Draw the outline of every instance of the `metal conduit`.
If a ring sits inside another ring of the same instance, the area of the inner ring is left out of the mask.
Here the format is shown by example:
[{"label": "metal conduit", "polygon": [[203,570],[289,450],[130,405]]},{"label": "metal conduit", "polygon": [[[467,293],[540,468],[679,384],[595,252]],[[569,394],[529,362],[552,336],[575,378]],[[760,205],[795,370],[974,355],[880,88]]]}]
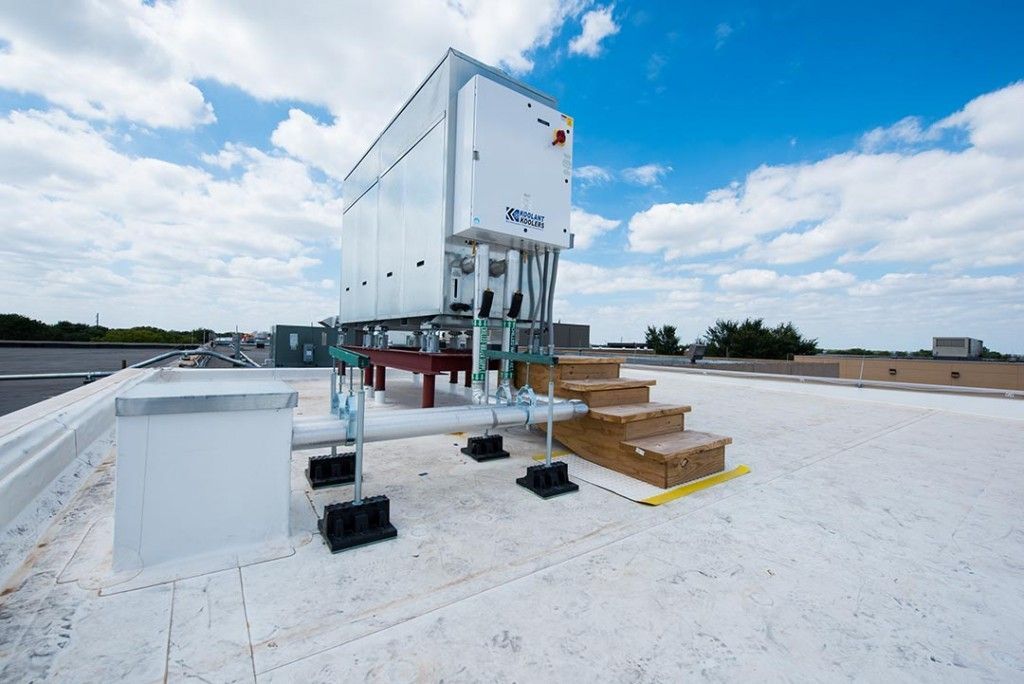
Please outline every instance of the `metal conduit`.
[{"label": "metal conduit", "polygon": [[[370,412],[365,416],[364,437],[365,442],[398,439],[459,431],[471,431],[509,426],[543,423],[547,421],[547,406],[514,406],[480,405],[467,407],[432,409],[422,409]],[[303,449],[327,447],[343,444],[356,436],[348,434],[348,422],[331,417],[296,421],[293,425],[292,449]],[[555,403],[551,406],[554,422],[568,420],[588,412],[586,404],[575,400]]]},{"label": "metal conduit", "polygon": [[99,372],[67,372],[47,373],[25,374],[0,374],[0,381],[9,380],[34,380],[57,379],[85,378],[83,379],[106,377],[120,371],[101,371]]},{"label": "metal conduit", "polygon": [[547,335],[548,355],[554,355],[554,336],[553,327],[554,323],[553,310],[554,295],[557,276],[558,265],[560,250],[554,250],[550,277],[547,306],[547,319],[548,317]]}]

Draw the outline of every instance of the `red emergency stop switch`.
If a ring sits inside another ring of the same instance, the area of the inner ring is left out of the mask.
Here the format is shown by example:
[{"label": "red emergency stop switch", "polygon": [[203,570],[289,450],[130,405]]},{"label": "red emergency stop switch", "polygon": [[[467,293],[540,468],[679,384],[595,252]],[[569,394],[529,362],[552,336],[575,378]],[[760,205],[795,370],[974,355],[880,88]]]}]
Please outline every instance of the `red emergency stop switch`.
[{"label": "red emergency stop switch", "polygon": [[566,141],[566,134],[565,130],[559,129],[554,132],[554,139],[551,145],[564,145]]}]

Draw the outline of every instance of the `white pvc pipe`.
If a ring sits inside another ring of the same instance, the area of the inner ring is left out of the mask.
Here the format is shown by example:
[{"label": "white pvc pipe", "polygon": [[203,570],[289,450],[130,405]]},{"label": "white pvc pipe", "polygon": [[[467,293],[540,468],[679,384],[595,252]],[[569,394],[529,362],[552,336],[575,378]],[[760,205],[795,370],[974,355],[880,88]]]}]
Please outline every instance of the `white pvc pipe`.
[{"label": "white pvc pipe", "polygon": [[[364,422],[364,442],[382,441],[461,431],[468,432],[499,427],[543,423],[548,420],[548,406],[502,406],[493,405],[439,409],[419,409],[367,412]],[[293,425],[292,449],[305,449],[331,446],[345,443],[348,439],[348,422],[333,418],[296,419]],[[569,420],[588,411],[586,404],[578,401],[554,402],[551,408],[551,418],[554,422]]]}]

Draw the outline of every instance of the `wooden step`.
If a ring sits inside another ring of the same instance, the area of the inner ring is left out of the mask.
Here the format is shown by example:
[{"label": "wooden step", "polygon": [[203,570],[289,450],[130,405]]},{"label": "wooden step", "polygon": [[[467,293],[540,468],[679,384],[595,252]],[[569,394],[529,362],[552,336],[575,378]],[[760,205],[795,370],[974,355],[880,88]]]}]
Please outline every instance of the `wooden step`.
[{"label": "wooden step", "polygon": [[605,380],[591,379],[593,380],[566,381],[560,382],[556,387],[555,392],[557,396],[570,399],[579,399],[592,408],[625,404],[646,403],[650,401],[649,386],[655,384],[654,380],[609,379]]},{"label": "wooden step", "polygon": [[[681,431],[685,428],[684,417],[689,407],[664,404],[654,404],[660,408],[637,411],[632,409],[650,404],[645,404],[593,408],[585,415],[571,421],[561,422],[556,425],[555,436],[564,443],[563,437],[584,441],[596,448],[603,444],[608,448],[618,450],[619,442]],[[544,425],[538,427],[543,431]]]},{"label": "wooden step", "polygon": [[668,488],[720,472],[725,469],[724,454],[726,445],[732,442],[730,438],[701,432],[674,430],[664,434],[615,441],[612,430],[629,426],[601,421],[584,416],[582,419],[556,423],[554,437],[575,454],[600,465],[662,488]]},{"label": "wooden step", "polygon": [[595,408],[588,413],[589,417],[599,420],[615,423],[626,423],[667,416],[680,415],[691,411],[691,406],[677,405],[658,402],[646,402],[646,403],[615,405]]},{"label": "wooden step", "polygon": [[558,365],[562,366],[571,365],[606,364],[616,364],[620,365],[626,362],[626,357],[608,356],[558,356]]},{"label": "wooden step", "polygon": [[[554,377],[556,383],[565,380],[597,379],[595,378],[611,379],[619,377],[619,365],[626,360],[621,357],[558,356],[558,363],[550,372]],[[516,362],[514,370],[514,384],[518,387],[528,384],[535,388],[546,388],[549,376],[549,368],[541,365]]]},{"label": "wooden step", "polygon": [[574,392],[587,392],[639,388],[643,388],[655,385],[657,380],[649,379],[640,379],[614,378],[610,379],[596,379],[564,380],[558,383],[555,390],[562,389]]},{"label": "wooden step", "polygon": [[664,461],[687,457],[702,452],[725,446],[732,443],[732,438],[713,434],[691,430],[627,441],[622,446],[633,450],[637,454],[653,460]]},{"label": "wooden step", "polygon": [[671,487],[723,471],[725,467],[725,447],[733,442],[731,438],[704,432],[683,431],[629,440],[621,442],[621,455],[623,459],[643,461],[652,465],[655,477],[651,479],[639,478],[665,488]]}]

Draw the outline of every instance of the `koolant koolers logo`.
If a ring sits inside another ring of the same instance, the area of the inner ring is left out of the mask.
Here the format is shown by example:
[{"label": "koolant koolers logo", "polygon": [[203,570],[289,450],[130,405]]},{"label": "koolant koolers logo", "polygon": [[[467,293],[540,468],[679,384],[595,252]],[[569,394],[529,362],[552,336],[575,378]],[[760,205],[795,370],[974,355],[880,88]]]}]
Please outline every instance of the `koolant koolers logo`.
[{"label": "koolant koolers logo", "polygon": [[542,230],[544,229],[544,225],[545,217],[528,211],[506,206],[506,222],[522,225]]}]

